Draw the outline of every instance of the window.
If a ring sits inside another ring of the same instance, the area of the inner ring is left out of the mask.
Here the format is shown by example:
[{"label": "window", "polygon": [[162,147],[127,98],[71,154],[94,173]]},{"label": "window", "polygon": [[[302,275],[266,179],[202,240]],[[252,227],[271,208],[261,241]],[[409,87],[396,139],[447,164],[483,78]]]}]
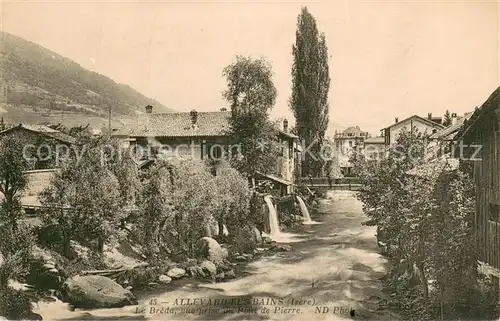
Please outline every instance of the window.
[{"label": "window", "polygon": [[32,208],[25,208],[25,210],[24,210],[26,215],[29,216],[34,216],[36,213],[34,209]]},{"label": "window", "polygon": [[353,146],[353,142],[351,141],[349,141],[349,147],[352,147]]}]

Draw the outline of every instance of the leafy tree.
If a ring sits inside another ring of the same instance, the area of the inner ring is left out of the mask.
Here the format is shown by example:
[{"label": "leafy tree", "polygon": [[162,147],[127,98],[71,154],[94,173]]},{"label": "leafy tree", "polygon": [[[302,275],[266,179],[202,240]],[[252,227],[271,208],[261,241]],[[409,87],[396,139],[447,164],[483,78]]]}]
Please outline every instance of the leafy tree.
[{"label": "leafy tree", "polygon": [[85,135],[89,136],[90,134],[90,124],[85,125],[87,126],[81,126],[83,125],[71,127],[67,132],[67,134],[74,137],[78,137],[80,135]]},{"label": "leafy tree", "polygon": [[442,124],[446,127],[451,125],[452,124],[452,120],[449,110],[445,110],[447,111],[445,112]]},{"label": "leafy tree", "polygon": [[[447,171],[441,162],[426,163],[424,155],[424,142],[421,133],[404,131],[400,134],[394,148],[389,151],[388,157],[376,162],[367,162],[362,159],[359,163],[359,172],[363,187],[359,194],[364,210],[373,225],[377,225],[377,239],[392,263],[392,268],[384,284],[392,294],[392,299],[400,308],[399,312],[402,320],[455,319],[466,319],[491,317],[494,313],[493,305],[489,290],[478,283],[475,263],[478,258],[474,240],[474,184],[470,177],[457,171]],[[409,175],[410,168],[418,174]],[[434,280],[433,287],[429,286],[430,280]]]},{"label": "leafy tree", "polygon": [[296,41],[293,47],[292,88],[292,93],[289,104],[295,116],[296,122],[296,130],[299,136],[304,142],[310,153],[306,153],[302,168],[304,176],[312,175],[316,176],[321,173],[322,161],[318,158],[328,125],[329,106],[328,97],[330,82],[328,59],[328,51],[324,34],[319,33],[315,19],[308,10],[307,7],[303,7],[297,21]]},{"label": "leafy tree", "polygon": [[274,170],[274,166],[278,151],[278,147],[276,143],[276,130],[270,121],[268,114],[275,103],[277,92],[272,80],[272,70],[270,64],[264,59],[254,59],[237,55],[235,62],[224,69],[223,73],[227,81],[227,89],[223,92],[223,96],[231,106],[231,125],[230,134],[234,143],[240,146],[238,157],[233,159],[233,165],[242,172],[252,176],[256,172],[268,173]]},{"label": "leafy tree", "polygon": [[95,141],[86,145],[79,146],[79,153],[72,153],[52,179],[50,186],[41,193],[40,199],[46,210],[42,219],[48,224],[54,224],[59,226],[62,238],[62,252],[66,257],[70,257],[70,240],[76,240],[90,245],[97,239],[97,250],[102,251],[105,242],[114,232],[119,224],[120,213],[119,194],[120,190],[118,180],[109,167],[101,141]]},{"label": "leafy tree", "polygon": [[172,192],[174,184],[173,169],[167,162],[162,162],[157,164],[145,173],[143,184],[138,202],[140,215],[137,220],[137,233],[142,244],[144,244],[147,257],[154,260],[160,257],[160,253],[172,253],[172,246],[176,246],[179,241],[178,234],[175,229],[175,215],[172,198]]},{"label": "leafy tree", "polygon": [[22,213],[21,203],[19,194],[26,188],[28,181],[25,175],[23,175],[23,171],[30,169],[34,164],[28,160],[32,157],[25,155],[24,145],[22,140],[15,137],[8,136],[0,140],[0,191],[3,195],[0,207],[0,217],[8,222],[14,230],[17,226],[17,220],[21,217]]},{"label": "leafy tree", "polygon": [[215,219],[218,223],[219,227],[219,231],[223,231],[223,225],[227,227],[230,236],[237,235],[243,227],[253,223],[254,219],[250,217],[250,208],[251,190],[249,189],[247,180],[235,169],[230,167],[226,162],[219,165],[218,174],[214,178],[214,185],[217,190],[217,195],[215,207]]},{"label": "leafy tree", "polygon": [[196,160],[186,159],[180,160],[170,159],[159,161],[149,170],[143,183],[142,194],[139,204],[141,215],[139,220],[138,229],[142,239],[147,242],[148,252],[152,258],[175,251],[177,255],[182,253],[193,257],[195,244],[204,234],[205,226],[212,222],[215,214],[217,201],[217,190],[214,184],[214,179],[207,166],[202,162]]}]

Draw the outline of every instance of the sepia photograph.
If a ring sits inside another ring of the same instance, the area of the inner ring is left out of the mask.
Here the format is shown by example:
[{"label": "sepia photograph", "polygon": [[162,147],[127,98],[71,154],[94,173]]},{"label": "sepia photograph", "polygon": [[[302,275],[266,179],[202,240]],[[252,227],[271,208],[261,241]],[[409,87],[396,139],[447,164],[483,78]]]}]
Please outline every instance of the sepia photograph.
[{"label": "sepia photograph", "polygon": [[0,0],[0,320],[259,320],[294,321],[325,320],[500,320],[500,1],[352,0],[285,1],[51,0]]}]

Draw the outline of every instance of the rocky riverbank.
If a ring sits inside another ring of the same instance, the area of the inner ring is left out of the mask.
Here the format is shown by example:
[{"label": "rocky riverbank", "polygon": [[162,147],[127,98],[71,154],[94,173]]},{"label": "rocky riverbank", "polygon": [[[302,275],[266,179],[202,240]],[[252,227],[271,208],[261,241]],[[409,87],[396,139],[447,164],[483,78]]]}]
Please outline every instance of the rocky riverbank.
[{"label": "rocky riverbank", "polygon": [[[273,242],[269,237],[261,235],[260,231],[255,230],[254,242],[258,245],[251,253],[237,252],[234,246],[226,244],[219,244],[215,239],[208,237],[201,238],[197,245],[197,258],[176,262],[165,261],[165,266],[152,266],[141,260],[138,252],[123,254],[125,247],[131,252],[132,246],[124,244],[106,250],[104,260],[107,264],[104,269],[75,271],[76,267],[75,262],[70,262],[48,250],[36,248],[37,261],[27,280],[27,284],[17,283],[16,287],[29,293],[32,299],[38,302],[37,306],[49,306],[56,303],[70,311],[77,309],[103,309],[118,308],[130,305],[136,305],[139,297],[144,297],[150,293],[167,291],[176,287],[176,283],[192,282],[213,284],[237,279],[246,275],[244,269],[249,263],[258,259],[264,255],[271,255],[277,252],[287,252],[292,250],[291,246]],[[82,266],[84,260],[91,261],[91,255],[83,247],[75,245],[78,249],[82,258]],[[34,314],[30,319],[41,319],[40,314]],[[35,306],[35,311],[40,310]]]}]

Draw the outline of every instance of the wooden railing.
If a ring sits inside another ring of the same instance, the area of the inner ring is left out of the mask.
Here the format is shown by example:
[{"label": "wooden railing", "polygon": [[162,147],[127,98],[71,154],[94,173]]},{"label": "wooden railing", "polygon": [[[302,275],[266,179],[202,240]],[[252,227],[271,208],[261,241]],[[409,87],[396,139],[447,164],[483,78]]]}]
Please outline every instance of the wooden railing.
[{"label": "wooden railing", "polygon": [[353,177],[348,177],[336,179],[330,179],[326,177],[301,177],[298,181],[298,185],[301,185],[309,187],[325,187],[333,189],[352,190],[359,190],[362,186],[360,182],[359,178]]}]

